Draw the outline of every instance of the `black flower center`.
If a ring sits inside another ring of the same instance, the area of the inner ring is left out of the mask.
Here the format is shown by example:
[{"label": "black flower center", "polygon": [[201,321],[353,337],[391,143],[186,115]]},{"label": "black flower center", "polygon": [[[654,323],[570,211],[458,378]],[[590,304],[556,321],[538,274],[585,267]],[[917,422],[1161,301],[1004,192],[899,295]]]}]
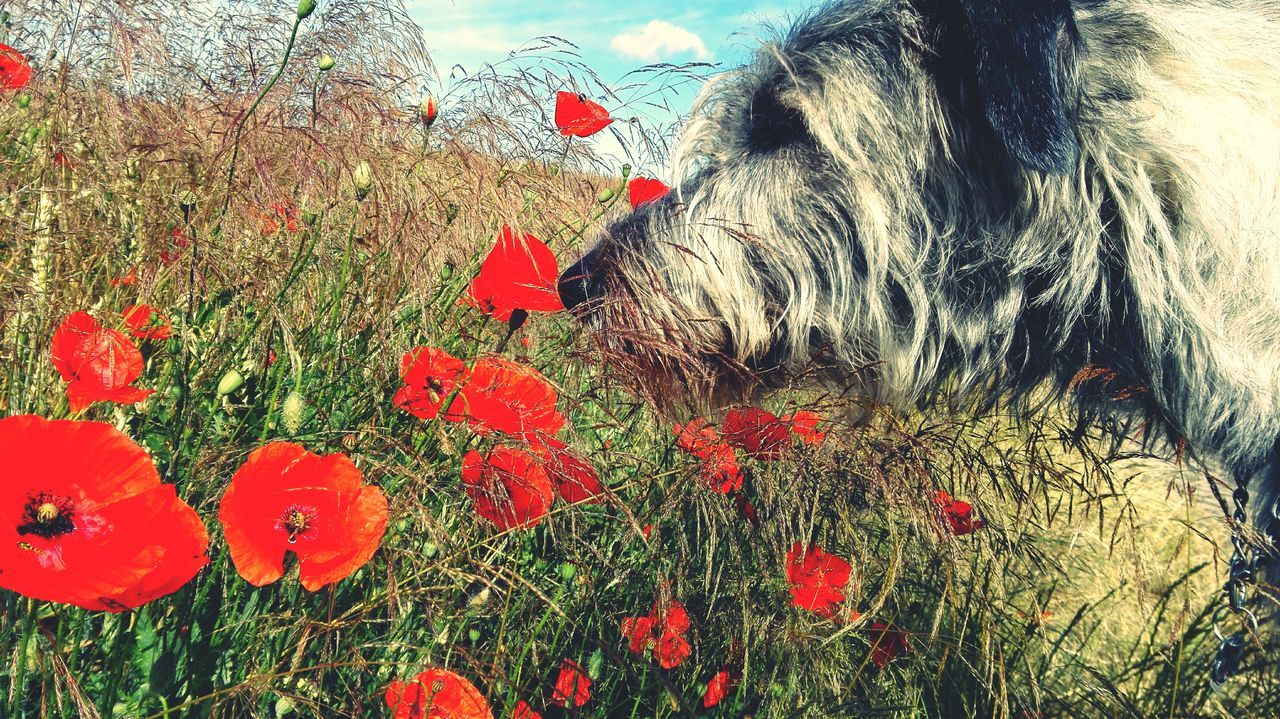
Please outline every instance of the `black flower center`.
[{"label": "black flower center", "polygon": [[29,497],[24,507],[22,521],[17,528],[18,536],[35,535],[48,540],[73,532],[76,528],[73,502],[70,497],[60,496],[42,492]]},{"label": "black flower center", "polygon": [[301,505],[293,505],[286,509],[277,522],[277,527],[288,533],[288,540],[290,544],[296,543],[299,538],[308,539],[313,535],[314,524],[317,514],[315,508]]},{"label": "black flower center", "polygon": [[429,377],[425,380],[423,389],[427,392],[430,400],[434,402],[440,401],[444,391],[444,385],[442,381],[435,377]]}]

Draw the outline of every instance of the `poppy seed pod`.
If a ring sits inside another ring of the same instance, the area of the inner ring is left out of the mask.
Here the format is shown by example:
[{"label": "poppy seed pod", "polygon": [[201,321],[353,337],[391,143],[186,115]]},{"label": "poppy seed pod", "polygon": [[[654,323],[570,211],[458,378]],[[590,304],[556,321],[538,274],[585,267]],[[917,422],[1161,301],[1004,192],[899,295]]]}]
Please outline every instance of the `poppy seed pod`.
[{"label": "poppy seed pod", "polygon": [[353,185],[356,193],[357,199],[363,200],[368,194],[372,188],[373,184],[373,175],[371,167],[367,161],[361,161],[355,167],[352,174]]},{"label": "poppy seed pod", "polygon": [[316,8],[316,0],[300,0],[300,1],[297,7],[297,16],[298,20],[304,20],[312,14]]},{"label": "poppy seed pod", "polygon": [[430,128],[435,121],[438,115],[438,109],[436,101],[433,95],[427,95],[421,102],[419,109],[422,122],[426,128]]},{"label": "poppy seed pod", "polygon": [[31,95],[27,94],[23,94],[18,96],[17,101],[17,106],[21,109],[25,109],[29,107],[32,101]]},{"label": "poppy seed pod", "polygon": [[610,201],[615,197],[616,191],[612,188],[606,188],[598,194],[597,201],[602,204],[608,203]]},{"label": "poppy seed pod", "polygon": [[322,72],[326,72],[333,69],[336,64],[336,60],[333,56],[326,53],[326,54],[320,56],[317,60],[317,67]]}]

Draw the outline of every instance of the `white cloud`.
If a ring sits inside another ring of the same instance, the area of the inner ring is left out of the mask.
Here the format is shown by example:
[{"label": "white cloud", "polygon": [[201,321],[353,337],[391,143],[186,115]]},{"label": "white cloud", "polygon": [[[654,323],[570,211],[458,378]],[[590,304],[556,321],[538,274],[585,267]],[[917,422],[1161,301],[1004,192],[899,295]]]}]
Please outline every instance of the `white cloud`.
[{"label": "white cloud", "polygon": [[622,55],[648,61],[663,59],[691,51],[698,59],[709,59],[712,55],[701,38],[693,32],[665,21],[654,19],[639,30],[619,34],[612,39],[611,48]]}]

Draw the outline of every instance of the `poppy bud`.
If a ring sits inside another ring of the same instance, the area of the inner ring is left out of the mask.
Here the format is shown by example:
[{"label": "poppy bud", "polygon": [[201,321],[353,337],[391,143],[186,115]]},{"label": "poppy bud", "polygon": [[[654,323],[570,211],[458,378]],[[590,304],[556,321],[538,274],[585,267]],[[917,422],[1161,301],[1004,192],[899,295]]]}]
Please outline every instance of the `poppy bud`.
[{"label": "poppy bud", "polygon": [[558,575],[565,581],[570,581],[577,575],[577,567],[571,563],[563,562],[558,566]]},{"label": "poppy bud", "polygon": [[361,200],[365,198],[373,187],[373,176],[371,167],[367,161],[362,161],[357,164],[352,173],[353,183],[357,198]]},{"label": "poppy bud", "polygon": [[30,106],[32,99],[31,95],[25,93],[18,96],[16,100],[17,105],[20,109],[24,109]]},{"label": "poppy bud", "polygon": [[301,430],[305,417],[306,404],[305,400],[297,390],[292,390],[282,404],[281,415],[285,429],[291,434],[296,434]]},{"label": "poppy bud", "polygon": [[455,220],[459,213],[460,209],[458,205],[454,203],[450,203],[446,208],[446,220],[447,224],[451,224]]},{"label": "poppy bud", "polygon": [[332,69],[337,64],[335,59],[332,55],[324,54],[317,59],[317,66],[320,72],[326,72]]},{"label": "poppy bud", "polygon": [[235,392],[243,386],[245,382],[244,376],[237,369],[231,369],[224,374],[217,385],[217,395],[221,397],[229,395]]},{"label": "poppy bud", "polygon": [[425,127],[429,129],[436,119],[438,114],[438,110],[436,101],[433,95],[427,95],[422,101],[419,108],[421,119]]},{"label": "poppy bud", "polygon": [[469,630],[468,635],[471,642],[474,643],[478,642],[481,637],[481,633],[479,629],[473,628]]},{"label": "poppy bud", "polygon": [[601,676],[603,666],[604,656],[601,650],[597,649],[588,659],[587,668],[587,675],[590,677],[597,677]]},{"label": "poppy bud", "polygon": [[600,192],[597,199],[599,203],[603,204],[607,203],[615,197],[616,191],[612,188],[607,188]]},{"label": "poppy bud", "polygon": [[295,703],[291,698],[282,696],[276,701],[274,709],[277,719],[281,719],[293,713],[295,709]]},{"label": "poppy bud", "polygon": [[632,168],[630,164],[624,164],[621,169],[622,173],[622,177],[625,179],[630,175]]},{"label": "poppy bud", "polygon": [[300,1],[297,7],[297,16],[298,20],[304,20],[312,14],[316,8],[316,0],[300,0]]}]

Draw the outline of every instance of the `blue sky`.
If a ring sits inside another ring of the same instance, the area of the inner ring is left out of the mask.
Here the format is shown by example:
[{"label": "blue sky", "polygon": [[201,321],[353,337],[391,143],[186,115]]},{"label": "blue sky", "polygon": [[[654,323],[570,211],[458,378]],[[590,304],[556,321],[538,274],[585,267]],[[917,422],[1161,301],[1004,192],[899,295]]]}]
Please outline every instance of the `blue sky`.
[{"label": "blue sky", "polygon": [[[578,45],[584,63],[596,71],[605,83],[615,84],[628,72],[655,62],[683,63],[701,61],[729,67],[742,63],[764,23],[779,23],[813,5],[817,0],[606,0],[406,0],[411,17],[423,28],[427,44],[445,86],[458,64],[471,74],[488,62],[498,62],[533,38],[552,34]],[[672,97],[669,104],[677,114],[686,112],[696,93],[692,86]]]}]

